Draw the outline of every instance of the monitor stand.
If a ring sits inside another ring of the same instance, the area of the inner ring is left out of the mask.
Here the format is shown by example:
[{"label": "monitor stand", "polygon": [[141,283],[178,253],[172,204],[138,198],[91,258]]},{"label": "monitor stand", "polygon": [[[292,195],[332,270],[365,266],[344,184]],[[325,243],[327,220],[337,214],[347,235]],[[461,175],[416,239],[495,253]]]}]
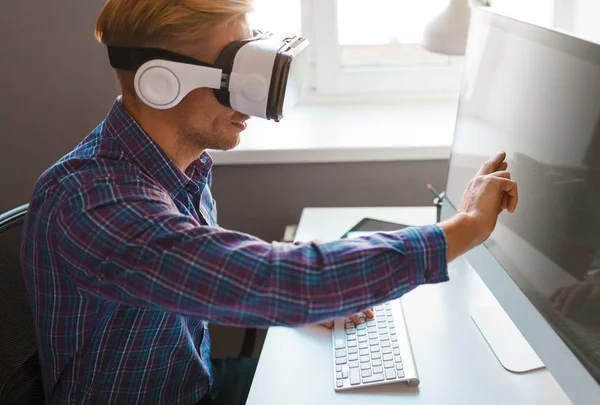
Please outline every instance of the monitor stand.
[{"label": "monitor stand", "polygon": [[475,323],[496,356],[504,368],[515,373],[525,373],[544,368],[545,366],[520,332],[502,308],[498,307],[479,307],[472,311],[472,318]]}]

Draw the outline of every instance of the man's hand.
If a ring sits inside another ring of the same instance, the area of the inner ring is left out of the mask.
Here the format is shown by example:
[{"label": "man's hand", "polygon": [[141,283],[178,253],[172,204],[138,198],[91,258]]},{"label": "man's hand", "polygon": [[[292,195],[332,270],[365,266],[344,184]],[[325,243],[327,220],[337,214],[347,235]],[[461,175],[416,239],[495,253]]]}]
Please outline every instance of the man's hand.
[{"label": "man's hand", "polygon": [[[359,324],[361,322],[361,318],[362,318],[361,314],[355,314],[349,317],[355,324]],[[367,319],[371,319],[374,318],[374,313],[372,309],[369,309],[362,312]],[[331,321],[320,325],[330,329],[333,328],[334,323],[335,322]]]},{"label": "man's hand", "polygon": [[448,262],[452,260],[485,241],[494,230],[497,222],[498,215],[504,210],[514,213],[518,203],[518,195],[517,184],[511,180],[511,175],[507,170],[508,166],[505,161],[506,153],[500,153],[485,163],[474,178],[468,185],[463,197],[461,212],[454,218],[439,225],[446,234],[448,249]]}]

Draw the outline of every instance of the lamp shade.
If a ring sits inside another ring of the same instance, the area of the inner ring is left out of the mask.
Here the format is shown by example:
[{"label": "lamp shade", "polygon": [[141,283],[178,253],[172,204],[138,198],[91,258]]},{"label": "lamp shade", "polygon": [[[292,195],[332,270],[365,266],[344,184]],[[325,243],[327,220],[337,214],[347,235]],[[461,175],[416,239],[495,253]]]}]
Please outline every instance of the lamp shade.
[{"label": "lamp shade", "polygon": [[451,0],[450,5],[430,22],[425,29],[421,45],[426,49],[432,52],[450,55],[464,55],[466,47],[468,33],[471,13],[469,0]]}]

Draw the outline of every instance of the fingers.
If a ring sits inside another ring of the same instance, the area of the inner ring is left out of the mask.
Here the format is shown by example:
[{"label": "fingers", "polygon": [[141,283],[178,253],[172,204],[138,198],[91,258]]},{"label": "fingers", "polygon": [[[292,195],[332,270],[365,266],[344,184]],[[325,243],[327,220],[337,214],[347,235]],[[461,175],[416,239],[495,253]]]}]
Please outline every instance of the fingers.
[{"label": "fingers", "polygon": [[519,198],[518,192],[518,188],[517,183],[509,179],[505,179],[502,186],[502,191],[504,192],[504,196],[507,196],[507,209],[510,213],[514,213],[517,207]]},{"label": "fingers", "polygon": [[508,206],[509,197],[507,194],[503,193],[501,203],[501,208],[500,206],[501,211],[506,210]]},{"label": "fingers", "polygon": [[508,166],[508,163],[507,162],[503,162],[503,164],[502,162],[498,168],[499,171],[503,171],[507,170]]},{"label": "fingers", "polygon": [[[368,319],[373,319],[375,316],[373,309],[368,309],[362,312],[362,314],[360,313],[355,314],[349,317],[354,324],[359,324],[363,323],[363,314]],[[333,321],[329,322],[327,322],[319,325],[331,329],[334,325]]]},{"label": "fingers", "polygon": [[486,175],[491,174],[499,170],[506,170],[504,169],[500,169],[501,165],[503,164],[506,157],[506,152],[501,152],[493,157],[485,163],[483,165],[479,170],[478,175]]},{"label": "fingers", "polygon": [[491,176],[508,179],[510,180],[511,178],[511,173],[507,171],[498,171],[491,174],[489,175]]},{"label": "fingers", "polygon": [[355,314],[350,317],[350,319],[356,324],[360,324],[361,322],[361,318],[360,314]]}]

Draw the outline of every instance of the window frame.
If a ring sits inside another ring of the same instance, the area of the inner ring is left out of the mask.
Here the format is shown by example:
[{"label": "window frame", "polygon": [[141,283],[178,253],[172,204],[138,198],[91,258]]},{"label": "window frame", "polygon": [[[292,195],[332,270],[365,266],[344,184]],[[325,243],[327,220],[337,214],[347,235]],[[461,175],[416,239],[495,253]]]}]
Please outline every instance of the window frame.
[{"label": "window frame", "polygon": [[417,65],[407,66],[348,67],[342,65],[342,47],[338,40],[338,25],[337,0],[301,0],[302,22],[303,34],[311,40],[313,68],[311,86],[314,93],[325,96],[340,95],[344,96],[359,95],[369,95],[374,96],[386,94],[410,94],[422,96],[429,94],[452,94],[458,92],[461,82],[463,62],[462,57],[448,56],[448,64]]}]

